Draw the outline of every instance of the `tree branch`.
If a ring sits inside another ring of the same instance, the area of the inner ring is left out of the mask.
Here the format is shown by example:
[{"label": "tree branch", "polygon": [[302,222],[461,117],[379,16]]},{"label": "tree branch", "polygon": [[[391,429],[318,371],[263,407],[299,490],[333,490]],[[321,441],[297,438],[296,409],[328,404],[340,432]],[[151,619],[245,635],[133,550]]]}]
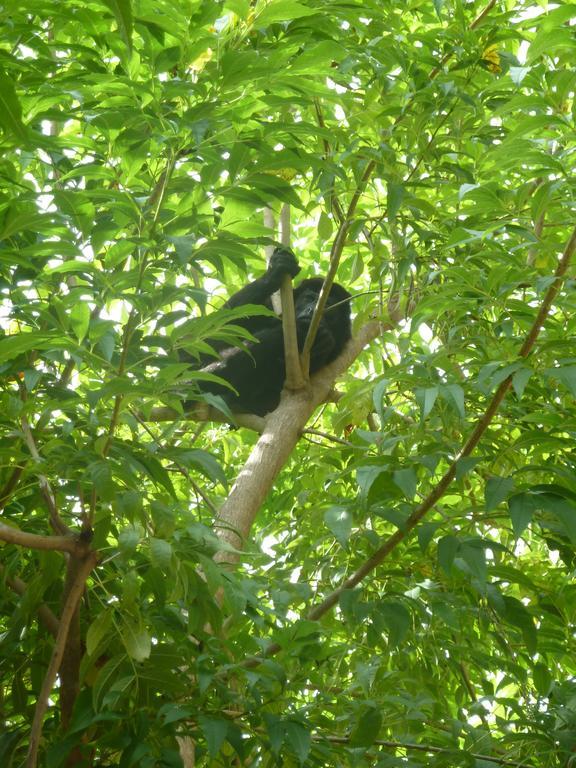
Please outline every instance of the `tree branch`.
[{"label": "tree branch", "polygon": [[73,554],[78,552],[78,547],[83,546],[73,536],[46,536],[26,533],[16,528],[0,523],[0,540],[32,549],[41,550],[48,550],[66,552]]},{"label": "tree branch", "polygon": [[[56,533],[64,535],[70,531],[61,518],[56,503],[56,499],[48,480],[45,475],[38,473],[37,475],[41,491],[46,501],[49,511],[51,526]],[[29,423],[24,414],[21,419],[21,426],[25,441],[31,455],[35,462],[41,463],[42,459],[36,446]]]},{"label": "tree branch", "polygon": [[[440,747],[433,745],[378,739],[373,742],[374,746],[411,751],[415,751],[428,752],[434,754],[446,754],[454,756],[455,748],[450,748]],[[524,761],[520,762],[504,758],[465,751],[463,753],[469,758],[480,761],[484,761],[493,763],[497,765],[506,766],[513,768],[528,768],[528,764]],[[319,742],[326,740],[332,743],[350,745],[350,736],[324,736],[320,735],[313,735],[314,740]]]},{"label": "tree branch", "polygon": [[[298,347],[296,324],[296,319],[292,281],[290,275],[285,275],[282,279],[280,291],[285,362],[286,366],[286,374],[285,387],[289,390],[295,391],[305,386],[305,380],[302,372]],[[284,204],[281,210],[280,222],[281,226],[281,244],[290,247],[290,208],[289,204]]]},{"label": "tree branch", "polygon": [[51,659],[41,689],[36,706],[30,737],[29,747],[25,765],[25,768],[36,768],[38,752],[41,736],[43,720],[49,703],[49,697],[54,685],[64,652],[70,625],[83,592],[88,575],[97,563],[97,554],[91,551],[82,561],[76,575],[75,581],[71,586],[61,617]]},{"label": "tree branch", "polygon": [[[230,417],[226,415],[214,408],[202,403],[198,403],[195,407],[187,411],[185,415],[167,406],[161,406],[152,408],[148,416],[138,413],[138,417],[144,422],[149,422],[154,423],[159,422],[181,420],[200,422],[212,421],[222,423],[230,423]],[[253,414],[234,413],[234,425],[249,429],[259,433],[263,431],[265,423],[264,418]]]},{"label": "tree branch", "polygon": [[[55,614],[44,604],[40,604],[35,609],[39,620],[53,637],[57,635],[59,625],[59,621]],[[5,580],[8,585],[14,592],[20,596],[24,596],[27,591],[28,586],[22,579],[17,576],[11,576],[6,573],[7,569],[4,565],[0,564],[0,572],[5,574]]]},{"label": "tree branch", "polygon": [[15,466],[5,484],[0,491],[0,512],[10,500],[14,492],[18,485],[21,476],[24,470],[25,466]]},{"label": "tree branch", "polygon": [[371,159],[368,163],[352,197],[345,218],[341,222],[333,242],[331,250],[329,267],[317,302],[306,338],[301,356],[301,368],[303,375],[308,376],[310,361],[310,354],[323,314],[330,291],[335,279],[340,259],[342,254],[349,228],[352,222],[358,203],[366,185],[376,165],[375,161]]},{"label": "tree branch", "polygon": [[[280,404],[276,410],[265,419],[264,430],[240,473],[214,524],[218,536],[224,541],[239,550],[244,545],[256,515],[279,472],[287,461],[301,436],[302,429],[315,408],[328,397],[336,377],[348,368],[366,345],[378,335],[381,327],[376,321],[364,326],[347,345],[339,357],[312,377],[309,388],[292,393],[284,390]],[[239,558],[235,553],[221,552],[217,555],[217,560],[230,563],[236,562]]]}]

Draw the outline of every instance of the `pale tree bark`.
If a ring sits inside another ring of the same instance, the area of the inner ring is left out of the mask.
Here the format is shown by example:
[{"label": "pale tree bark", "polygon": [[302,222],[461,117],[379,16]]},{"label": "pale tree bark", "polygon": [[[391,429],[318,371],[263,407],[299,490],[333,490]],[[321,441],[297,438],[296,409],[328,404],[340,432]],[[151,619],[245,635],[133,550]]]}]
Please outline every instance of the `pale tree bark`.
[{"label": "pale tree bark", "polygon": [[[380,324],[372,322],[363,327],[347,345],[340,356],[332,363],[313,376],[308,387],[295,392],[284,391],[278,408],[264,419],[264,429],[250,456],[238,476],[213,525],[220,539],[238,550],[242,549],[248,537],[255,518],[278,474],[289,458],[296,445],[309,418],[316,407],[328,399],[335,379],[351,365],[365,346],[380,333]],[[235,563],[239,557],[237,552],[220,551],[215,558],[220,562]]]}]

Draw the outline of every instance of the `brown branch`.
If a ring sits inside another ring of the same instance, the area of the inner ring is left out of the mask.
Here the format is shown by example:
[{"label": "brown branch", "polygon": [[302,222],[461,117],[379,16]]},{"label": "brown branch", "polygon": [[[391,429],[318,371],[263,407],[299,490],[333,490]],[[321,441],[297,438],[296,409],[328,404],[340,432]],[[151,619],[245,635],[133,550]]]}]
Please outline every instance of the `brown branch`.
[{"label": "brown branch", "polygon": [[334,442],[342,445],[348,448],[354,448],[355,446],[350,441],[340,438],[336,436],[316,429],[308,428],[302,430],[301,434],[305,437],[311,435],[321,437],[326,440]]},{"label": "brown branch", "polygon": [[65,604],[62,613],[50,663],[46,672],[36,706],[30,735],[29,748],[24,768],[36,768],[38,752],[40,743],[44,716],[48,707],[50,694],[54,686],[62,660],[71,623],[84,590],[88,576],[97,563],[97,554],[91,551],[82,561],[76,575],[75,580],[71,587]]},{"label": "brown branch", "polygon": [[0,491],[0,512],[10,500],[14,492],[18,485],[21,476],[26,465],[14,467],[8,479]]},{"label": "brown branch", "polygon": [[[330,197],[330,207],[336,220],[340,223],[344,222],[345,216],[339,201],[334,192],[333,186],[329,193]],[[315,98],[314,103],[318,124],[324,131],[326,127],[319,101]],[[327,161],[332,154],[328,140],[324,137],[322,140],[324,149],[324,157]]]},{"label": "brown branch", "polygon": [[290,390],[297,390],[303,387],[305,383],[301,368],[296,328],[296,318],[292,282],[290,275],[284,275],[282,279],[280,290],[282,311],[282,321],[284,348],[284,353],[286,365],[286,375],[285,386]]},{"label": "brown branch", "polygon": [[[55,614],[44,604],[39,604],[35,609],[38,618],[44,626],[53,636],[57,635],[59,625],[59,621]],[[28,585],[22,579],[17,576],[11,576],[6,573],[7,569],[4,565],[0,564],[0,572],[5,574],[5,580],[8,585],[14,592],[20,596],[24,596],[28,589]]]},{"label": "brown branch", "polygon": [[470,29],[473,30],[477,28],[482,23],[489,13],[496,5],[496,0],[491,0],[486,6],[474,20],[470,25]]},{"label": "brown branch", "polygon": [[147,204],[148,208],[154,209],[153,219],[153,223],[156,224],[166,193],[169,181],[175,166],[176,156],[172,153],[169,157],[165,168],[161,173],[158,181],[154,187],[148,199]]},{"label": "brown branch", "polygon": [[[176,157],[171,153],[165,167],[153,189],[149,197],[147,205],[154,210],[152,219],[151,232],[153,233],[165,198],[168,184],[175,165]],[[134,329],[136,314],[135,307],[132,306],[124,328],[120,358],[118,366],[118,375],[122,376],[125,370],[127,357]],[[118,423],[124,396],[119,394],[116,397],[105,443],[102,449],[102,456],[107,457]],[[136,286],[136,294],[141,290],[143,277],[147,264],[147,250],[143,255],[139,270],[139,275]],[[91,518],[94,514],[95,496],[93,493],[92,501]]]},{"label": "brown branch", "polygon": [[[6,506],[18,485],[20,479],[29,461],[25,459],[23,464],[14,468],[10,476],[5,484],[0,491],[0,511]],[[75,365],[74,360],[69,360],[59,378],[58,385],[65,386],[68,382]],[[43,430],[49,420],[50,415],[50,411],[45,411],[36,422],[35,431],[37,433]],[[65,533],[65,531],[60,531],[60,533]]]},{"label": "brown branch", "polygon": [[[265,207],[263,213],[264,226],[270,230],[271,235],[275,240],[276,236],[276,224],[274,212],[271,207]],[[282,314],[282,308],[280,295],[280,291],[275,291],[271,296],[272,307],[275,313],[279,316]],[[266,245],[264,249],[267,267],[268,266],[275,248],[274,244]]]},{"label": "brown branch", "polygon": [[[153,407],[148,415],[138,414],[142,421],[153,423],[168,421],[183,420],[198,422],[202,422],[213,421],[221,423],[230,423],[230,417],[212,407],[199,403],[184,415],[174,409],[166,406]],[[234,425],[252,430],[259,433],[263,431],[265,422],[264,418],[253,414],[249,414],[233,413]]]},{"label": "brown branch", "polygon": [[[55,495],[46,476],[40,473],[37,473],[38,480],[42,494],[48,507],[51,525],[54,531],[61,535],[65,535],[70,531],[61,518],[57,507]],[[36,446],[29,422],[24,414],[21,419],[21,426],[25,442],[35,462],[41,463],[42,459]]]},{"label": "brown branch", "polygon": [[58,551],[72,553],[77,553],[79,544],[75,538],[71,536],[48,536],[26,533],[16,528],[0,523],[0,540],[32,549]]},{"label": "brown branch", "polygon": [[[376,739],[372,745],[409,751],[418,751],[429,752],[435,754],[448,754],[453,755],[455,752],[455,748],[445,748],[432,745]],[[520,762],[478,753],[473,753],[466,751],[462,751],[468,758],[472,758],[493,763],[497,765],[508,766],[512,768],[528,768],[529,764],[524,761]],[[325,736],[317,734],[312,736],[314,740],[320,742],[324,740],[337,744],[350,744],[350,737],[344,736]]]},{"label": "brown branch", "polygon": [[[309,388],[293,393],[284,391],[278,408],[266,418],[264,430],[241,471],[214,524],[218,536],[237,550],[241,549],[249,534],[253,521],[276,477],[290,456],[301,435],[301,430],[317,405],[325,400],[332,388],[334,379],[349,367],[367,344],[379,334],[381,328],[377,322],[366,324],[347,345],[339,357],[312,377]],[[228,563],[237,562],[238,556],[234,553],[222,551],[218,554],[217,559]]]},{"label": "brown branch", "polygon": [[[372,159],[368,164],[353,196],[345,216],[342,216],[342,212],[339,206],[339,213],[340,225],[331,249],[329,269],[324,282],[312,319],[301,356],[301,368],[305,376],[309,372],[310,354],[317,332],[331,287],[334,281],[348,231],[350,227],[357,205],[366,185],[377,163]],[[474,29],[479,26],[496,3],[496,0],[491,0],[488,4],[470,25],[470,29]],[[431,71],[428,79],[434,79],[439,73],[442,67],[454,52],[449,52],[443,58],[438,66]],[[392,131],[401,122],[415,98],[413,94],[402,114],[394,121]],[[325,124],[318,104],[315,104],[319,124],[322,128]],[[448,114],[437,128],[436,133],[448,117]],[[330,150],[325,140],[325,154]],[[369,242],[375,226],[367,237]],[[413,174],[414,169],[409,177]]]},{"label": "brown branch", "polygon": [[[469,25],[469,30],[474,30],[479,26],[496,4],[496,0],[490,0],[488,4],[474,20]],[[451,50],[442,57],[438,65],[431,70],[428,76],[428,80],[434,80],[440,73],[445,65],[454,55],[455,51]],[[389,133],[391,134],[404,119],[410,108],[416,99],[417,94],[415,91],[409,99],[402,112],[394,121]],[[447,116],[441,122],[431,140],[423,151],[420,159],[404,181],[405,182],[412,177],[417,167],[421,164],[424,154],[431,144],[437,132],[447,118]],[[387,208],[383,214],[376,219],[370,231],[371,236],[382,221],[383,221],[387,214]],[[454,105],[450,111],[453,111],[455,104]]]},{"label": "brown branch", "polygon": [[[293,391],[298,390],[305,386],[305,380],[301,369],[296,326],[296,316],[291,275],[283,275],[280,290],[284,351],[286,367],[286,374],[285,387]],[[283,204],[280,216],[281,234],[281,242],[283,246],[290,247],[290,208],[289,204]]]},{"label": "brown branch", "polygon": [[[63,731],[67,730],[70,724],[74,704],[79,693],[80,669],[82,654],[82,641],[80,625],[80,601],[78,600],[71,617],[67,634],[65,640],[64,650],[59,668],[60,687],[59,692],[59,700],[61,724]],[[74,557],[68,558],[65,581],[62,599],[63,612],[78,579],[78,575],[84,564],[84,560]]]},{"label": "brown branch", "polygon": [[[468,29],[472,30],[476,29],[484,20],[496,4],[496,0],[490,0],[486,6],[474,20],[470,24]],[[434,79],[441,71],[445,65],[454,55],[455,51],[453,50],[447,53],[441,58],[440,63],[429,73],[429,79]]]},{"label": "brown branch", "polygon": [[301,356],[301,369],[304,375],[308,375],[311,351],[323,314],[326,303],[337,272],[339,263],[350,227],[359,201],[366,185],[376,165],[375,161],[371,159],[368,163],[352,197],[344,219],[340,224],[332,245],[329,266],[313,315],[308,331]]}]

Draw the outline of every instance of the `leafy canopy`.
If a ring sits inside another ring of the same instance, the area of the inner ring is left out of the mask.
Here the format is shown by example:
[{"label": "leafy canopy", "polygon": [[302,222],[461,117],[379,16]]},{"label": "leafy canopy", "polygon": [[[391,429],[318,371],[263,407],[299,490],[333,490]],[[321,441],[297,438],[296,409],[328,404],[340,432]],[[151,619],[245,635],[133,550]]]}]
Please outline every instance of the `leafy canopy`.
[{"label": "leafy canopy", "polygon": [[[41,761],[55,768],[76,748],[89,765],[181,766],[176,733],[192,737],[198,765],[415,766],[568,765],[576,737],[573,568],[576,543],[574,285],[570,272],[528,359],[517,357],[569,235],[574,217],[575,6],[569,3],[355,0],[111,0],[58,3],[37,0],[3,8],[0,50],[0,424],[0,491],[3,526],[46,537],[54,510],[72,531],[89,522],[101,561],[88,580],[78,627],[78,699],[66,716],[64,670],[44,723]],[[212,424],[146,422],[154,405],[181,410],[200,376],[178,361],[177,349],[200,354],[215,337],[239,340],[230,314],[213,314],[227,296],[264,268],[263,248],[274,235],[264,224],[263,209],[291,205],[293,243],[306,275],[325,274],[334,237],[357,190],[360,194],[336,278],[353,292],[356,325],[377,313],[389,327],[339,384],[344,397],[318,413],[260,512],[241,570],[230,573],[211,559],[219,545],[210,523],[254,442],[252,433]],[[33,712],[54,644],[54,625],[63,601],[65,562],[60,553],[2,543],[0,764],[19,765],[27,749]],[[494,390],[511,375],[512,387],[473,454],[459,461],[455,480],[417,527],[357,588],[342,591],[334,609],[313,622],[306,615],[405,523],[417,503],[432,491],[484,413]],[[270,641],[281,646],[275,655],[260,656]]]}]

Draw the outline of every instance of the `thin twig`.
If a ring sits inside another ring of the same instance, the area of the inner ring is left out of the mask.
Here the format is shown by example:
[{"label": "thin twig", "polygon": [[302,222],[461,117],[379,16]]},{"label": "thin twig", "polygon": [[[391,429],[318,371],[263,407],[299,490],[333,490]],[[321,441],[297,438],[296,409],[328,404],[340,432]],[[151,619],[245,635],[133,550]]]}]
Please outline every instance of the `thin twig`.
[{"label": "thin twig", "polygon": [[341,223],[333,242],[331,250],[329,267],[320,292],[306,338],[301,356],[301,368],[304,375],[308,374],[310,362],[310,354],[324,311],[325,306],[331,289],[334,282],[348,232],[351,225],[359,201],[367,183],[376,165],[375,161],[371,159],[368,163],[352,197],[344,219]]},{"label": "thin twig", "polygon": [[[305,381],[301,367],[299,354],[293,289],[291,276],[287,274],[283,276],[280,289],[284,350],[286,369],[285,388],[294,391],[304,387]],[[283,246],[290,247],[290,208],[289,204],[283,204],[280,216],[281,236],[281,242]]]},{"label": "thin twig", "polygon": [[[454,747],[445,748],[432,745],[376,739],[373,743],[376,746],[402,750],[428,752],[434,754],[449,754],[453,755],[455,751]],[[533,763],[520,762],[499,757],[477,753],[471,753],[462,749],[462,754],[471,759],[485,761],[512,768],[529,768]],[[320,742],[325,740],[336,744],[350,744],[350,737],[313,735],[314,740]]]},{"label": "thin twig", "polygon": [[14,467],[8,479],[0,491],[0,512],[11,499],[14,492],[18,485],[21,476],[26,465],[20,465]]},{"label": "thin twig", "polygon": [[[56,499],[49,482],[45,475],[38,473],[37,476],[41,491],[49,510],[50,518],[50,522],[54,531],[61,535],[65,535],[69,532],[68,528],[60,517],[57,506]],[[42,459],[36,446],[29,423],[26,416],[22,414],[21,421],[21,426],[25,441],[32,457],[37,463],[41,463]]]},{"label": "thin twig", "polygon": [[[39,604],[35,609],[38,618],[44,626],[53,636],[57,635],[59,625],[59,621],[55,614],[44,604]],[[0,564],[0,573],[4,573],[6,582],[10,588],[19,596],[24,596],[28,589],[28,585],[22,579],[17,576],[8,574],[7,569],[4,565]]]},{"label": "thin twig", "polygon": [[[217,516],[218,510],[212,501],[198,484],[192,478],[186,467],[185,467],[177,461],[173,459],[174,464],[179,472],[184,476],[196,494],[200,496],[206,505],[211,511],[214,516]],[[161,443],[139,414],[132,409],[129,409],[133,416],[137,420],[153,441],[154,445],[160,448],[163,447]]]},{"label": "thin twig", "polygon": [[[496,0],[490,0],[486,6],[474,20],[470,24],[468,29],[472,30],[476,29],[484,20],[496,4]],[[431,79],[435,78],[442,70],[445,65],[454,55],[454,50],[451,50],[442,57],[439,64],[430,72],[429,77]]]},{"label": "thin twig", "polygon": [[302,436],[313,435],[318,436],[330,441],[337,443],[349,448],[356,448],[353,444],[348,441],[331,434],[315,429],[309,428],[302,430]]}]

